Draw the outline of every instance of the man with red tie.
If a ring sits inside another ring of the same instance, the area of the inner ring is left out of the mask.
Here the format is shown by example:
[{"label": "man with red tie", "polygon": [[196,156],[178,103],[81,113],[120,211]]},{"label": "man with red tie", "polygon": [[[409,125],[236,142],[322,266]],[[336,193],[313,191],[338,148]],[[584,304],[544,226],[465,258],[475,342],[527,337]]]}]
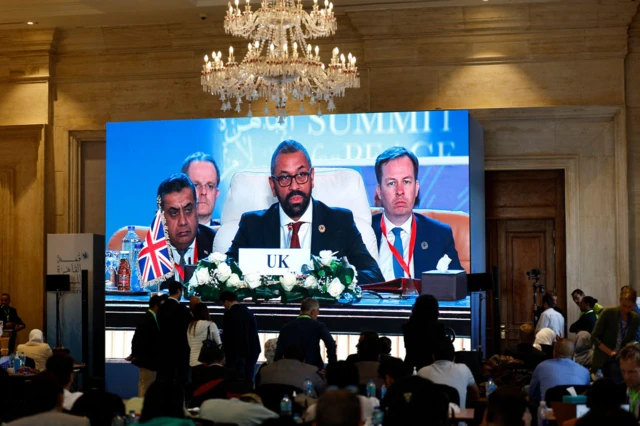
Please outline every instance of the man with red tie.
[{"label": "man with red tie", "polygon": [[271,159],[271,174],[269,181],[272,192],[279,202],[272,205],[269,209],[244,213],[241,219],[237,233],[227,254],[237,260],[239,248],[309,248],[312,254],[318,255],[321,250],[330,250],[337,253],[338,258],[345,256],[356,269],[359,283],[371,283],[384,281],[376,262],[369,253],[356,226],[351,211],[339,208],[332,208],[317,200],[312,200],[311,193],[314,183],[314,172],[307,150],[298,142],[291,140],[283,141],[276,149]]}]

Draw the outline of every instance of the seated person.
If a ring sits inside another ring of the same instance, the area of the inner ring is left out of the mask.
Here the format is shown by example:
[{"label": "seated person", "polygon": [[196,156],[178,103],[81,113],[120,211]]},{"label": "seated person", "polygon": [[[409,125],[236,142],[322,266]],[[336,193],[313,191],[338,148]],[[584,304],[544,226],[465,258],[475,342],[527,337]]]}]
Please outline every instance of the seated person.
[{"label": "seated person", "polygon": [[[603,378],[594,382],[587,392],[587,400],[586,404],[589,410],[581,419],[575,418],[564,422],[562,426],[574,426],[583,419],[587,423],[602,425],[603,424],[620,425],[617,422],[613,423],[609,416],[614,417],[620,409],[621,405],[626,403],[624,387],[607,378]],[[597,419],[601,419],[605,420],[597,423],[593,422]]]},{"label": "seated person", "polygon": [[337,253],[338,258],[347,257],[349,261],[356,269],[359,283],[376,283],[384,280],[377,263],[369,253],[356,226],[351,211],[339,208],[332,208],[317,200],[312,200],[311,194],[314,183],[314,172],[308,152],[299,142],[289,140],[281,143],[273,154],[271,164],[271,175],[268,179],[273,194],[279,201],[266,210],[243,213],[238,230],[227,254],[233,258],[238,260],[238,249],[243,248],[309,248],[312,254],[318,255],[321,250],[330,250]]},{"label": "seated person", "polygon": [[277,361],[270,363],[260,370],[260,385],[274,384],[289,385],[300,389],[304,391],[304,383],[308,378],[313,384],[313,388],[311,396],[315,398],[324,391],[324,381],[318,374],[318,370],[317,366],[304,363],[305,355],[303,347],[298,344],[290,344],[284,351],[283,358]]},{"label": "seated person", "polygon": [[563,315],[554,309],[556,302],[551,294],[546,294],[543,297],[543,304],[544,310],[541,315],[536,327],[536,331],[546,328],[553,330],[555,336],[564,337],[564,319]]},{"label": "seated person", "polygon": [[333,390],[328,392],[319,399],[315,426],[360,426],[365,422],[362,418],[360,401],[357,395],[347,390]]},{"label": "seated person", "polygon": [[585,331],[591,334],[598,318],[594,308],[597,303],[597,299],[589,296],[583,296],[579,304],[581,310],[581,314],[578,320],[571,325],[569,331],[572,333],[577,333],[581,331]]},{"label": "seated person", "polygon": [[544,328],[536,331],[535,335],[535,339],[533,347],[544,352],[548,359],[553,357],[553,347],[556,336],[553,330],[548,328]]},{"label": "seated person", "polygon": [[384,382],[378,375],[380,352],[380,342],[378,338],[369,337],[362,340],[358,345],[358,350],[359,360],[354,364],[358,369],[360,380],[360,388],[364,390],[371,379],[375,383],[378,394]]},{"label": "seated person", "polygon": [[63,393],[64,397],[63,402],[63,408],[68,411],[72,410],[73,405],[78,398],[82,396],[82,392],[70,392],[73,381],[73,358],[65,353],[54,353],[46,362],[46,369],[58,382],[64,389]]},{"label": "seated person", "polygon": [[526,397],[519,388],[505,386],[496,389],[489,397],[487,408],[484,414],[483,426],[525,426],[525,413],[527,409],[527,404]]},{"label": "seated person", "polygon": [[79,398],[75,402],[71,411],[71,414],[81,417],[88,418],[92,426],[111,426],[115,416],[123,416],[127,413],[123,401],[118,395],[108,392],[91,390],[85,393]]},{"label": "seated person", "polygon": [[455,351],[452,342],[446,338],[439,341],[433,355],[434,361],[431,365],[424,367],[418,371],[418,376],[429,380],[437,384],[443,384],[451,387],[457,390],[460,400],[460,408],[466,408],[466,400],[473,401],[479,399],[479,390],[472,373],[465,364],[455,364]]},{"label": "seated person", "polygon": [[162,426],[166,425],[179,426],[194,426],[194,422],[185,415],[183,388],[170,382],[160,381],[155,381],[148,389],[144,399],[142,412],[138,423],[148,426]]},{"label": "seated person", "polygon": [[532,370],[543,361],[547,359],[546,354],[533,346],[535,341],[535,331],[532,324],[524,324],[520,326],[520,341],[515,348],[509,348],[505,350],[504,355],[510,356],[515,359],[523,361],[524,367]]},{"label": "seated person", "polygon": [[593,346],[591,340],[591,334],[585,331],[581,331],[577,333],[575,344],[575,350],[574,361],[579,364],[589,369],[591,366],[593,355]]},{"label": "seated person", "polygon": [[392,343],[390,338],[382,336],[384,337],[380,337],[381,361],[386,357],[390,357],[391,355],[392,347]]},{"label": "seated person", "polygon": [[397,380],[403,379],[402,378],[411,376],[411,368],[403,361],[401,359],[388,356],[382,359],[381,360],[378,371],[378,375],[383,381],[388,390]]},{"label": "seated person", "polygon": [[547,390],[560,385],[590,385],[590,375],[587,369],[573,361],[575,348],[574,343],[567,339],[560,339],[554,347],[554,359],[547,360],[538,365],[534,371],[529,388],[529,398],[536,406],[542,400],[544,400]]},{"label": "seated person", "polygon": [[379,334],[373,331],[365,331],[360,334],[358,342],[356,345],[357,353],[355,354],[351,354],[347,357],[346,361],[350,362],[354,362],[354,363],[360,360],[360,354],[359,356],[360,349],[360,345],[364,339],[379,339],[378,335]]},{"label": "seated person", "polygon": [[[413,210],[419,193],[418,169],[419,165],[417,157],[404,147],[395,146],[386,150],[376,158],[375,169],[377,181],[376,194],[384,208],[384,212],[372,216],[372,226],[377,238],[379,250],[379,264],[386,281],[404,277],[420,278],[423,271],[435,270],[439,260],[446,254],[451,260],[449,270],[462,270],[455,244],[452,230],[450,226],[420,214],[414,215]],[[415,243],[410,247],[411,240]]]},{"label": "seated person", "polygon": [[212,421],[217,424],[232,424],[240,426],[257,426],[269,419],[278,419],[279,415],[263,406],[260,397],[254,394],[247,394],[238,398],[234,398],[229,400],[215,399],[205,400],[200,407],[198,418]]},{"label": "seated person", "polygon": [[34,360],[36,370],[43,371],[46,369],[46,360],[53,355],[53,353],[50,347],[47,343],[44,343],[44,337],[42,331],[34,329],[29,333],[29,342],[17,346],[16,351],[19,352],[24,352],[25,356]]},{"label": "seated person", "polygon": [[442,425],[449,424],[449,406],[447,396],[434,383],[419,376],[409,376],[395,382],[394,386],[390,388],[380,408],[385,412],[384,421],[384,426],[429,425]]}]

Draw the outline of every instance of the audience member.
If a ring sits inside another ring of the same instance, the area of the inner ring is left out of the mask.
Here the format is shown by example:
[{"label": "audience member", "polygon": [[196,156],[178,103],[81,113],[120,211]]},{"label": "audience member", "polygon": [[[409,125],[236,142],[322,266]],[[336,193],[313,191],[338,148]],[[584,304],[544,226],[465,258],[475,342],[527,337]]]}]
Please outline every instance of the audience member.
[{"label": "audience member", "polygon": [[524,367],[532,370],[543,361],[547,359],[546,353],[534,347],[534,344],[536,336],[534,328],[532,324],[524,324],[520,326],[519,334],[520,341],[515,348],[508,348],[504,354],[508,356],[512,356],[515,359],[523,361]]},{"label": "audience member", "polygon": [[275,419],[280,418],[278,414],[264,407],[261,402],[256,401],[253,397],[244,396],[240,398],[234,398],[229,400],[217,399],[212,399],[204,401],[200,407],[199,418],[210,420],[217,423],[233,424],[239,426],[257,426],[269,419]]},{"label": "audience member", "polygon": [[111,426],[114,417],[126,415],[125,406],[121,398],[117,395],[112,393],[101,391],[90,391],[85,393],[79,398],[75,402],[71,410],[71,414],[89,419],[91,426]]},{"label": "audience member", "polygon": [[544,352],[548,359],[553,357],[553,346],[556,336],[553,330],[548,328],[544,328],[535,332],[535,341],[533,347]]},{"label": "audience member", "polygon": [[390,338],[382,336],[384,337],[380,337],[380,341],[381,359],[388,356],[391,356],[392,347],[392,343]]},{"label": "audience member", "polygon": [[632,414],[622,408],[618,407],[606,413],[600,412],[598,411],[589,415],[589,413],[576,422],[576,426],[601,426],[605,424],[619,426],[637,426],[638,422]]},{"label": "audience member", "polygon": [[260,379],[261,381],[260,374],[261,370],[268,365],[274,362],[275,358],[275,352],[277,344],[277,338],[273,338],[265,341],[264,345],[264,349],[265,361],[259,367],[255,377],[255,383],[257,387],[260,383]]},{"label": "audience member", "polygon": [[364,420],[361,416],[361,411],[360,400],[356,394],[347,390],[333,390],[328,392],[319,399],[315,424],[318,426],[361,426]]},{"label": "audience member", "polygon": [[18,315],[16,308],[10,306],[10,296],[7,292],[0,295],[0,320],[3,321],[3,329],[5,333],[10,332],[9,341],[9,353],[14,352],[17,332],[25,328],[25,324]]},{"label": "audience member", "polygon": [[623,379],[627,389],[628,402],[630,407],[630,412],[638,419],[640,419],[640,345],[636,343],[625,346],[620,352],[618,357],[620,362],[620,368]]},{"label": "audience member", "polygon": [[439,313],[439,306],[435,297],[431,295],[421,295],[416,300],[412,310],[412,314],[408,322],[403,325],[402,328],[406,353],[405,362],[412,368],[418,370],[432,363],[433,359],[432,355],[434,350],[434,346],[445,337],[444,325],[438,321]]},{"label": "audience member", "polygon": [[574,361],[579,364],[590,369],[593,356],[593,347],[591,341],[591,334],[585,331],[579,331],[576,337],[575,344],[575,352]]},{"label": "audience member", "polygon": [[357,353],[348,355],[346,361],[352,362],[356,362],[360,360],[359,352],[360,350],[360,345],[363,340],[367,339],[371,339],[378,340],[379,338],[378,333],[371,331],[364,331],[359,335],[359,339],[356,345]]},{"label": "audience member", "polygon": [[473,401],[479,399],[479,390],[472,373],[465,364],[455,364],[455,351],[452,343],[447,337],[439,341],[433,353],[434,362],[431,365],[424,367],[418,371],[418,376],[429,380],[437,384],[443,384],[451,387],[457,390],[460,400],[459,408],[465,408],[467,399]]},{"label": "audience member", "polygon": [[160,330],[160,354],[162,354],[158,367],[157,380],[172,382],[181,385],[187,384],[188,379],[189,360],[190,352],[187,336],[187,329],[192,317],[188,308],[180,303],[183,292],[182,283],[172,280],[169,284],[169,299],[159,307],[157,317]]},{"label": "audience member", "polygon": [[46,361],[46,369],[58,382],[64,389],[63,394],[64,397],[62,407],[69,412],[76,400],[83,394],[80,392],[70,392],[71,386],[73,382],[73,366],[74,362],[70,355],[62,353],[55,353]]},{"label": "audience member", "polygon": [[291,344],[286,349],[281,359],[267,365],[260,371],[261,377],[260,385],[275,384],[279,384],[292,386],[304,390],[303,384],[307,378],[313,383],[313,389],[310,395],[315,398],[323,392],[324,388],[324,380],[317,374],[318,366],[307,364],[304,361],[305,352],[303,347],[298,344]]},{"label": "audience member", "polygon": [[128,358],[133,364],[139,368],[138,397],[144,397],[147,389],[156,379],[157,372],[159,364],[160,338],[160,330],[157,315],[161,301],[160,295],[152,295],[149,301],[149,308],[142,319],[137,326],[131,344],[131,354]]},{"label": "audience member", "polygon": [[[613,414],[626,402],[626,398],[624,388],[612,380],[607,378],[603,378],[594,382],[587,392],[587,399],[586,404],[590,411],[583,417],[589,419],[594,417],[598,417],[602,415]],[[575,426],[580,419],[574,418],[564,422],[562,426]]]},{"label": "audience member", "polygon": [[585,331],[591,334],[598,318],[595,312],[594,308],[598,300],[590,296],[583,296],[580,302],[579,306],[581,310],[581,314],[578,320],[570,326],[570,333],[577,333],[581,331]]},{"label": "audience member", "polygon": [[[572,299],[577,306],[580,307],[580,303],[582,299],[585,295],[583,291],[579,289],[575,289],[571,294]],[[603,306],[597,303],[597,300],[593,308],[596,315],[597,316],[599,316],[601,312],[604,308]],[[580,317],[584,314],[581,310],[581,312]]]},{"label": "audience member", "polygon": [[400,359],[389,356],[381,360],[378,371],[378,376],[381,378],[388,389],[398,380],[411,375],[411,369],[407,364]]},{"label": "audience member", "polygon": [[48,358],[52,356],[53,352],[48,344],[44,342],[44,337],[42,331],[38,329],[33,329],[29,335],[29,340],[27,343],[18,345],[16,349],[17,352],[23,352],[25,356],[34,360],[36,370],[43,371],[46,369],[46,362]]},{"label": "audience member", "polygon": [[378,390],[382,387],[383,381],[378,375],[380,352],[380,342],[378,337],[370,337],[362,340],[358,345],[358,350],[359,360],[355,364],[359,372],[361,389],[371,380],[373,380]]},{"label": "audience member", "polygon": [[484,414],[483,426],[525,426],[525,415],[527,408],[527,404],[526,397],[519,388],[505,386],[497,389],[489,396],[487,408]]},{"label": "audience member", "polygon": [[191,296],[189,300],[189,309],[192,313],[193,311],[195,306],[201,303],[202,303],[202,301],[199,297],[195,296]]},{"label": "audience member", "polygon": [[544,296],[550,296],[553,300],[554,306],[552,308],[564,318],[565,316],[564,312],[558,305],[558,297],[556,292],[552,290],[546,292],[543,296],[543,305],[541,306],[533,305],[534,311],[534,322],[533,320],[534,327],[537,327],[540,318],[543,312],[547,309],[544,305]]},{"label": "audience member", "polygon": [[536,332],[544,328],[548,328],[552,330],[556,336],[563,337],[564,335],[564,319],[563,315],[554,309],[556,302],[551,294],[545,294],[543,297],[543,306],[544,310],[541,315],[536,327]]},{"label": "audience member", "polygon": [[215,323],[216,322],[211,321],[209,311],[207,307],[203,302],[195,305],[192,311],[193,318],[188,327],[187,332],[187,336],[190,349],[190,357],[189,366],[194,367],[200,364],[198,358],[205,339],[213,340],[217,345],[221,345],[221,341],[218,328]]},{"label": "audience member", "polygon": [[590,375],[587,369],[573,361],[575,346],[569,339],[560,339],[556,344],[554,348],[554,359],[547,360],[538,365],[534,371],[529,388],[529,398],[536,405],[545,398],[547,390],[560,385],[589,385],[590,381]]},{"label": "audience member", "polygon": [[63,413],[61,403],[63,390],[57,379],[52,376],[50,372],[43,372],[33,378],[27,385],[25,395],[26,416],[9,423],[9,425],[23,426],[30,426],[34,425],[43,426],[54,426],[65,425],[74,426],[78,425],[85,426],[89,426],[89,421],[86,419]]},{"label": "audience member", "polygon": [[[230,389],[230,381],[238,379],[240,375],[235,371],[225,367],[225,355],[221,348],[217,347],[203,347],[198,358],[200,364],[192,369],[192,381],[188,388],[191,389],[189,405],[193,407],[199,406],[204,401],[208,399],[220,398],[224,399],[228,397],[228,393]],[[241,387],[241,394],[250,389],[250,383],[243,381],[237,384]]]},{"label": "audience member", "polygon": [[[411,376],[399,380],[389,389],[381,407],[385,414],[383,426],[396,426],[419,425],[427,424],[440,426],[449,424],[449,398],[434,383],[419,376]],[[424,420],[428,418],[428,424]]]},{"label": "audience member", "polygon": [[320,339],[324,342],[329,363],[337,361],[336,350],[336,345],[334,340],[326,326],[317,320],[320,308],[318,301],[312,298],[306,298],[301,302],[300,314],[295,320],[290,322],[283,327],[279,335],[275,357],[278,361],[283,355],[285,348],[292,344],[299,344],[304,348],[305,354],[305,363],[317,366],[321,371],[324,367],[324,363],[320,351]]},{"label": "audience member", "polygon": [[619,374],[619,369],[616,358],[618,351],[627,344],[634,341],[640,322],[640,317],[633,312],[633,308],[636,303],[637,292],[629,287],[626,287],[621,290],[619,306],[604,309],[600,315],[592,333],[592,342],[594,346],[594,351],[592,365],[593,370],[602,369],[606,377],[618,378]]},{"label": "audience member", "polygon": [[218,188],[220,177],[219,169],[214,159],[211,155],[201,152],[197,152],[190,155],[184,160],[181,171],[189,177],[195,186],[198,204],[197,207],[198,220],[200,224],[212,227],[221,224],[211,218],[220,191]]},{"label": "audience member", "polygon": [[254,377],[255,365],[261,351],[256,319],[250,309],[246,306],[238,303],[236,293],[229,291],[223,291],[220,296],[220,301],[224,304],[225,312],[223,318],[223,330],[222,341],[226,357],[227,367],[235,369],[244,379],[253,383]]},{"label": "audience member", "polygon": [[142,412],[139,422],[148,426],[194,426],[193,420],[185,419],[185,415],[183,391],[181,387],[177,386],[170,382],[158,380],[151,385],[147,391],[144,400]]}]

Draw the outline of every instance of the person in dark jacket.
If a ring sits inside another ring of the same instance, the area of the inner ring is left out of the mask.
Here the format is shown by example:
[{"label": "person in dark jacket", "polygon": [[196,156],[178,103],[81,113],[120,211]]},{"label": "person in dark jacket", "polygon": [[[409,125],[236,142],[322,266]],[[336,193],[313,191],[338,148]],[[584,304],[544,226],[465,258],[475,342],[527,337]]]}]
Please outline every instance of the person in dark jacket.
[{"label": "person in dark jacket", "polygon": [[336,348],[335,342],[328,329],[324,324],[317,321],[319,313],[319,302],[312,298],[305,298],[301,304],[300,315],[293,321],[285,325],[280,332],[277,344],[275,358],[276,361],[282,358],[284,352],[289,345],[296,344],[300,345],[304,348],[305,354],[305,363],[317,366],[321,371],[324,367],[324,363],[320,351],[320,339],[325,343],[329,363],[337,361]]},{"label": "person in dark jacket", "polygon": [[514,359],[523,361],[525,369],[534,370],[540,363],[548,359],[547,355],[542,351],[533,346],[536,334],[532,324],[527,323],[520,326],[520,341],[515,348],[510,348],[506,349],[504,355],[513,357]]},{"label": "person in dark jacket", "polygon": [[[25,324],[19,316],[16,309],[10,305],[10,296],[7,292],[0,295],[0,320],[2,321],[5,332],[5,338],[7,334],[10,337],[8,350],[10,354],[14,351],[17,334],[17,332],[25,328]],[[8,331],[12,331],[9,335]]]},{"label": "person in dark jacket", "polygon": [[223,348],[226,358],[227,367],[235,369],[241,377],[250,382],[254,381],[255,366],[261,351],[256,319],[248,307],[242,305],[237,302],[237,294],[230,291],[225,291],[220,294],[220,299],[226,310],[223,317],[222,337]]},{"label": "person in dark jacket", "polygon": [[591,334],[594,328],[597,321],[597,316],[594,308],[598,301],[594,298],[590,296],[584,296],[581,300],[579,304],[582,313],[579,319],[574,323],[570,327],[569,331],[572,333],[577,333],[581,331],[586,331]]},{"label": "person in dark jacket", "polygon": [[155,382],[159,362],[158,355],[160,336],[160,330],[157,315],[161,300],[160,295],[153,295],[149,301],[149,308],[142,319],[137,326],[131,345],[131,355],[126,359],[139,368],[139,373],[138,396],[143,397],[151,383]]},{"label": "person in dark jacket", "polygon": [[433,295],[423,295],[417,298],[412,310],[412,314],[408,322],[403,325],[402,328],[406,352],[405,361],[409,366],[418,370],[433,363],[433,353],[438,342],[442,340],[445,336],[444,324],[438,322],[439,312],[439,307],[438,302]]}]

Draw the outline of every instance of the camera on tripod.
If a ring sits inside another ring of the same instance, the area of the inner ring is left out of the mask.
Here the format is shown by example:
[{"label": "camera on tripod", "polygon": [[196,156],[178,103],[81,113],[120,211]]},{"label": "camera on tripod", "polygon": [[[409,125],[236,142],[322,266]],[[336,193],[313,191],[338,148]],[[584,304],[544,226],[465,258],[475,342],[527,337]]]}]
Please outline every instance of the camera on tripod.
[{"label": "camera on tripod", "polygon": [[528,277],[529,280],[536,280],[536,281],[540,280],[541,276],[543,272],[541,269],[535,268],[528,271],[526,271],[526,273]]}]

